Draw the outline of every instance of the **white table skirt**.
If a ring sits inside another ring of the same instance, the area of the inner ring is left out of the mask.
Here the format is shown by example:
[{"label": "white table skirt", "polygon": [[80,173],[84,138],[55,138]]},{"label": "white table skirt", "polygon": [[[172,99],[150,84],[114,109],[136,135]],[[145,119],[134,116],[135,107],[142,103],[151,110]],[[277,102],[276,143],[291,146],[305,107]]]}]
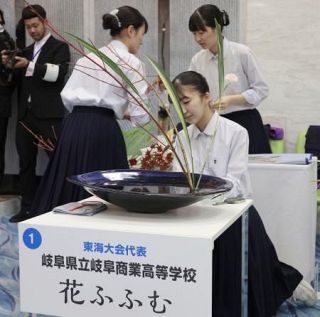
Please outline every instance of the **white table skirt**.
[{"label": "white table skirt", "polygon": [[310,165],[271,164],[267,163],[249,163],[249,170],[252,182],[254,206],[256,207],[263,221],[269,236],[274,244],[280,260],[298,269],[309,282],[314,279],[315,257],[316,219],[317,215],[316,200],[316,169],[317,163],[314,157]]}]

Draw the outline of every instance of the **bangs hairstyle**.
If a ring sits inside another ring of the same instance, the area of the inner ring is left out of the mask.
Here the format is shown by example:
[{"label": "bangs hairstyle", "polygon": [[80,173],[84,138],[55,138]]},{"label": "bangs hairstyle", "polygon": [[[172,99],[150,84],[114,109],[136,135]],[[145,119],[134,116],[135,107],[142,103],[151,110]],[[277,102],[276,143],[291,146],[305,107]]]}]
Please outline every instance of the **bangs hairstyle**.
[{"label": "bangs hairstyle", "polygon": [[229,22],[229,17],[226,11],[222,11],[217,7],[213,5],[207,4],[209,5],[204,5],[200,7],[190,16],[189,21],[189,29],[191,32],[204,31],[206,30],[205,27],[210,27],[214,29],[216,28],[215,19],[216,19],[220,26],[222,31],[223,27],[229,25],[230,21]]},{"label": "bangs hairstyle", "polygon": [[25,20],[38,17],[39,18],[44,19],[42,20],[46,19],[46,13],[45,9],[41,6],[37,4],[33,4],[35,5],[30,5],[24,8],[22,12],[22,19]]},{"label": "bangs hairstyle", "polygon": [[172,83],[176,90],[178,90],[182,86],[192,86],[200,95],[204,95],[208,93],[209,93],[209,87],[207,81],[204,76],[194,71],[185,71],[176,76],[173,80]]},{"label": "bangs hairstyle", "polygon": [[128,6],[122,6],[113,11],[118,11],[115,14],[107,13],[102,16],[103,23],[102,24],[103,28],[107,30],[110,29],[110,35],[113,36],[120,34],[121,30],[128,28],[131,24],[136,30],[145,25],[145,34],[148,30],[148,25],[147,21],[143,15],[136,9],[132,7]]}]

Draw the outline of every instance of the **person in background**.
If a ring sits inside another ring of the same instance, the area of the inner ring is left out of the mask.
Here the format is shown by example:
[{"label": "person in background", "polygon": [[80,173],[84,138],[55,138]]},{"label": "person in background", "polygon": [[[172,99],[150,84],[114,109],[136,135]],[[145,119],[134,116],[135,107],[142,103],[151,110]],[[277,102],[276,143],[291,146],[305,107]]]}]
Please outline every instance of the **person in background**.
[{"label": "person in background", "polygon": [[18,50],[23,50],[26,46],[26,33],[24,20],[21,18],[18,22],[16,26],[16,46]]},{"label": "person in background", "polygon": [[20,123],[21,122],[36,134],[41,136],[45,139],[51,139],[54,143],[54,139],[59,136],[61,125],[65,112],[61,98],[60,93],[64,85],[65,77],[68,71],[68,66],[70,59],[70,53],[68,45],[52,36],[47,25],[46,11],[42,6],[35,4],[34,5],[25,7],[22,12],[22,16],[27,32],[35,42],[22,51],[20,56],[15,56],[12,61],[7,50],[2,51],[2,63],[8,67],[13,66],[14,70],[13,75],[13,80],[18,86],[18,121],[16,135],[16,142],[19,159],[19,164],[20,168],[19,179],[20,191],[22,196],[21,209],[19,213],[10,219],[11,222],[18,222],[29,218],[29,212],[37,187],[37,181],[35,173],[38,148],[34,145],[35,139]]},{"label": "person in background", "polygon": [[[5,74],[4,69],[1,64],[3,63],[0,60],[0,69],[1,73],[0,82],[0,188],[3,181],[4,176],[5,164],[5,148],[7,133],[8,122],[11,115],[12,99],[12,95],[14,90],[14,86],[10,77],[10,73]],[[14,41],[9,34],[5,29],[5,21],[2,9],[0,11],[0,52],[4,50],[14,50],[15,46]]]},{"label": "person in background", "polygon": [[[122,81],[111,69],[104,65],[100,58],[91,52],[78,60],[70,77],[61,94],[65,106],[70,113],[65,119],[61,136],[53,156],[44,175],[31,210],[32,216],[51,211],[56,206],[86,198],[91,195],[79,186],[69,183],[65,178],[69,176],[98,170],[115,169],[127,169],[128,165],[126,149],[122,132],[118,124],[117,119],[129,118],[134,125],[145,125],[149,120],[149,116],[117,81]],[[141,97],[140,103],[146,102],[148,86],[144,79],[144,68],[142,63],[136,56],[142,44],[144,36],[148,29],[148,23],[142,14],[135,8],[128,6],[122,6],[109,13],[103,14],[103,28],[110,31],[112,39],[109,44],[100,48],[100,52],[108,57],[118,64],[129,79],[133,82]],[[101,69],[98,65],[105,67],[115,78],[111,77],[105,70]]]},{"label": "person in background", "polygon": [[[224,93],[220,100],[216,99],[212,106],[216,109],[219,109],[220,114],[229,119],[236,122],[248,130],[249,138],[249,154],[266,153],[271,153],[271,150],[268,138],[264,128],[262,120],[257,108],[261,101],[268,96],[268,87],[263,79],[252,51],[246,46],[242,44],[230,41],[225,36],[223,40],[225,81]],[[192,14],[189,20],[189,30],[193,33],[195,41],[201,46],[202,50],[194,55],[189,66],[189,70],[193,70],[203,75],[207,80],[211,91],[215,97],[219,96],[218,91],[218,45],[215,19],[223,31],[223,27],[229,25],[229,17],[226,11],[222,11],[214,5],[208,4],[200,7]]]},{"label": "person in background", "polygon": [[[232,181],[233,187],[230,192],[226,193],[225,198],[233,198],[238,197],[249,198],[251,194],[251,187],[248,169],[248,151],[249,141],[247,131],[238,124],[219,115],[217,111],[210,109],[211,98],[207,81],[201,74],[193,71],[187,71],[180,74],[173,80],[184,114],[185,120],[189,123],[188,130],[190,139],[195,173],[201,173],[218,177]],[[279,261],[274,247],[266,232],[261,219],[256,209],[252,206],[249,210],[248,284],[248,305],[249,317],[270,317],[275,315],[278,307],[288,298],[292,296],[297,300],[302,300],[303,304],[313,305],[316,301],[316,294],[312,288],[307,282],[302,280],[302,275],[294,268]],[[226,317],[241,317],[241,219],[239,219],[216,240],[213,252],[213,316]],[[176,141],[176,152],[181,156],[183,147],[187,155],[189,166],[191,166],[191,154],[184,132],[180,130],[179,135],[183,145]],[[181,171],[180,165],[174,160],[174,171]]]}]

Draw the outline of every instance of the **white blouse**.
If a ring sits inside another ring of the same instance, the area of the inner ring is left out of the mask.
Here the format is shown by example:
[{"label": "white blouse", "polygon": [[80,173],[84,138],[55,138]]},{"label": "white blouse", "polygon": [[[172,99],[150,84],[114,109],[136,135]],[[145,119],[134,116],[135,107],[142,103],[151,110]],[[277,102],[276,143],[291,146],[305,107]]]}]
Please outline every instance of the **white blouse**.
[{"label": "white blouse", "polygon": [[[223,44],[224,46],[224,68],[225,76],[224,95],[236,95],[241,94],[247,102],[245,105],[239,105],[235,104],[230,106],[225,109],[220,111],[221,114],[225,114],[237,111],[252,109],[257,107],[268,95],[268,87],[263,79],[252,51],[246,46],[242,44],[230,41],[224,38]],[[189,69],[197,72],[203,75],[208,81],[210,92],[214,99],[218,99],[219,95],[218,64],[218,57],[209,50],[207,49],[203,49],[193,56],[190,64]]]},{"label": "white blouse", "polygon": [[[130,113],[131,120],[134,125],[143,125],[149,121],[149,116],[125,90],[120,87],[119,83],[103,70],[93,63],[88,57],[104,67],[122,83],[120,76],[116,75],[108,66],[103,64],[100,58],[91,52],[87,57],[83,57],[78,60],[70,77],[61,93],[62,100],[67,110],[71,112],[74,106],[96,106],[111,109],[115,112],[116,118],[122,119],[126,111]],[[143,63],[134,55],[128,52],[128,48],[125,44],[117,40],[113,40],[105,47],[99,49],[102,53],[106,55],[117,64],[136,87],[142,99],[138,98],[134,92],[133,94],[145,105],[148,97],[146,95],[148,87],[147,83],[143,79],[145,72]]]},{"label": "white blouse", "polygon": [[[247,198],[251,196],[252,192],[250,179],[248,171],[248,151],[249,141],[247,131],[242,127],[236,123],[220,116],[215,111],[212,117],[204,131],[202,132],[193,124],[188,127],[188,130],[191,141],[191,147],[195,173],[200,173],[205,162],[204,174],[216,176],[230,181],[234,184],[232,190],[225,194],[225,198],[240,196]],[[180,131],[179,134],[184,148],[187,154],[189,167],[191,165],[190,150],[183,131]],[[177,152],[183,163],[181,147],[176,136],[175,144]],[[181,167],[178,163],[177,159],[174,160],[173,169],[176,171],[181,171]]]}]

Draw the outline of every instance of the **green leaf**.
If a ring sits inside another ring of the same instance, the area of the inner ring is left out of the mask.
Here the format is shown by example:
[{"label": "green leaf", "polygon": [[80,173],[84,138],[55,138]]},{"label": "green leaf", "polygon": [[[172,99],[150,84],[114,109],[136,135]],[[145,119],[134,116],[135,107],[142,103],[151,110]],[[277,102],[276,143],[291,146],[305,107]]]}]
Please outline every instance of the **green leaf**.
[{"label": "green leaf", "polygon": [[[142,99],[138,91],[135,86],[126,75],[118,65],[117,63],[116,63],[106,55],[101,52],[97,47],[90,43],[82,39],[77,36],[67,32],[66,34],[67,34],[75,40],[90,52],[100,58],[102,62],[108,66],[125,82],[140,99]],[[100,68],[104,69],[107,73],[107,70],[102,67]]]},{"label": "green leaf", "polygon": [[[127,150],[127,155],[135,157],[141,155],[141,149],[151,145],[154,141],[153,137],[141,128],[135,127],[137,128],[132,128],[123,132],[125,142]],[[156,129],[153,122],[152,122],[143,127],[151,133],[153,133]]]},{"label": "green leaf", "polygon": [[[182,125],[184,134],[188,144],[190,150],[191,162],[192,165],[191,170],[192,174],[193,174],[194,169],[193,164],[193,160],[191,144],[190,138],[187,127],[183,112],[178,96],[176,95],[176,91],[171,81],[168,77],[166,73],[159,63],[155,61],[150,57],[146,56],[146,57],[152,66],[153,66],[165,87],[168,94],[172,102],[174,108]],[[186,157],[185,158],[185,162],[186,166],[184,166],[188,169],[188,165]],[[192,186],[193,187],[194,185],[194,180],[192,175]],[[189,177],[190,177],[190,170],[188,170]]]},{"label": "green leaf", "polygon": [[175,89],[167,75],[161,66],[151,58],[147,56],[146,57],[151,64],[157,72],[161,80],[164,85],[173,104],[175,110],[182,124],[183,130],[189,145],[190,146],[191,146],[190,139],[187,128],[186,122],[184,117],[182,108],[178,97],[177,97]]},{"label": "green leaf", "polygon": [[223,41],[223,37],[220,24],[218,23],[216,19],[215,18],[215,23],[216,27],[215,29],[217,34],[218,54],[218,64],[219,84],[219,99],[220,101],[222,97],[224,92],[224,58]]},{"label": "green leaf", "polygon": [[[219,83],[218,81],[219,87],[219,100],[221,103],[221,99],[224,93],[224,64],[223,41],[223,37],[220,24],[218,23],[216,19],[215,18],[216,34],[217,38],[218,54],[218,73]],[[206,153],[204,153],[205,157],[204,163],[202,167],[200,172],[200,176],[196,185],[195,188],[196,190],[199,187],[202,177],[211,149],[214,145],[214,143],[216,135],[217,130],[215,130],[211,138],[210,146],[208,148]]]}]

